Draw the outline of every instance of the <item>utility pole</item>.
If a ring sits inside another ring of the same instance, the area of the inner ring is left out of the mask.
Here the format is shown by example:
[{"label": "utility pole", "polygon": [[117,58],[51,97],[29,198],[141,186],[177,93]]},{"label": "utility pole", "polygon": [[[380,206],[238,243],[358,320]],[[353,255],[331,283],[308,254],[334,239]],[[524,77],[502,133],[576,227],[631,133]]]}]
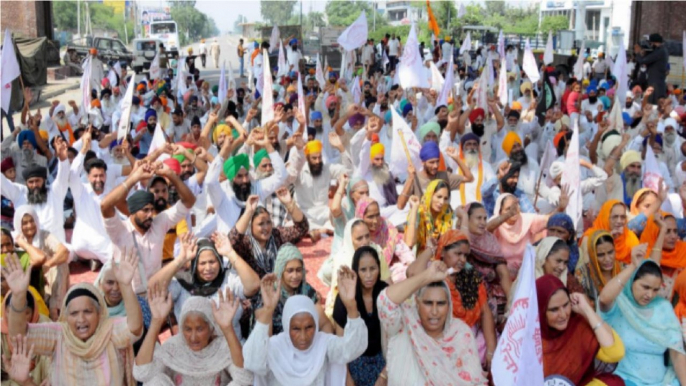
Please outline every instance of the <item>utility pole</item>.
[{"label": "utility pole", "polygon": [[77,27],[79,40],[81,37],[81,24],[80,5],[80,0],[77,0]]}]

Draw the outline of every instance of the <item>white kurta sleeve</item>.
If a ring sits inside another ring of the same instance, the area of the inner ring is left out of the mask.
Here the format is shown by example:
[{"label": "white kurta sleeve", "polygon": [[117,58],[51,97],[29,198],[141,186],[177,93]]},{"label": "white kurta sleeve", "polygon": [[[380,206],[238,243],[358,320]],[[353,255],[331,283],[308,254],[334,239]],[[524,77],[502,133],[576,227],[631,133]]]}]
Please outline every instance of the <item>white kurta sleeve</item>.
[{"label": "white kurta sleeve", "polygon": [[57,173],[56,177],[51,186],[51,192],[61,201],[63,201],[69,188],[70,166],[68,159],[63,160],[65,161],[58,161],[58,166]]},{"label": "white kurta sleeve", "polygon": [[273,166],[274,173],[270,176],[258,182],[261,186],[260,201],[263,201],[285,183],[288,175],[283,160],[277,151],[272,151],[269,156]]},{"label": "white kurta sleeve", "polygon": [[4,196],[8,199],[16,203],[22,195],[26,195],[28,188],[24,185],[14,183],[7,179],[4,174],[0,174],[0,189],[2,196]]},{"label": "white kurta sleeve", "polygon": [[243,348],[244,364],[244,368],[259,376],[267,376],[268,372],[267,357],[268,344],[269,340],[269,326],[258,321],[245,344]]},{"label": "white kurta sleeve", "polygon": [[[133,375],[135,379],[139,382],[145,383],[150,381],[159,374],[164,374],[166,367],[159,358],[155,358],[155,354],[153,359],[150,363],[143,365],[138,365],[134,363],[133,371]],[[159,343],[156,342],[155,351],[161,350],[161,347]]]},{"label": "white kurta sleeve", "polygon": [[344,365],[356,359],[366,351],[368,344],[368,330],[362,318],[358,317],[353,319],[348,318],[344,331],[343,337],[335,336],[328,345],[327,352],[327,358],[330,362]]}]

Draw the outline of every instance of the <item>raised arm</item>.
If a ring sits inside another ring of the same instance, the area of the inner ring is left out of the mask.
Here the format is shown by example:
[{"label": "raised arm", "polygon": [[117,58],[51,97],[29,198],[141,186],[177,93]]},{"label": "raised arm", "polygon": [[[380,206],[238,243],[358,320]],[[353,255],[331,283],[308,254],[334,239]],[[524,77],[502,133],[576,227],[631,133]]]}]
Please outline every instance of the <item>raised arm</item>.
[{"label": "raised arm", "polygon": [[189,209],[192,208],[196,201],[196,197],[176,173],[171,170],[168,166],[163,164],[161,168],[157,169],[156,173],[161,176],[169,180],[172,185],[174,185],[181,201],[185,207]]},{"label": "raised arm", "polygon": [[28,317],[25,311],[28,305],[26,296],[31,277],[32,264],[24,271],[19,260],[15,254],[8,254],[5,259],[6,267],[2,268],[3,279],[11,291],[12,295],[8,309],[10,315],[6,315],[9,321],[9,333],[10,337],[15,336],[18,334],[26,335],[28,323]]},{"label": "raised arm", "polygon": [[136,357],[135,362],[136,366],[141,366],[151,363],[154,355],[155,346],[162,327],[166,322],[169,314],[172,308],[172,299],[167,290],[166,285],[161,285],[156,283],[148,288],[148,302],[152,316],[151,322],[148,331]]},{"label": "raised arm", "polygon": [[647,250],[647,244],[642,244],[633,248],[631,254],[631,263],[626,266],[618,275],[607,283],[599,295],[600,309],[605,312],[609,311],[612,307],[617,297],[622,291],[625,285],[633,285],[629,282],[634,272],[645,258]]},{"label": "raised arm", "polygon": [[119,262],[114,262],[112,269],[119,286],[126,312],[126,318],[128,327],[131,334],[137,337],[141,336],[143,332],[143,318],[141,308],[136,295],[133,289],[132,281],[136,272],[136,268],[139,266],[138,255],[132,247],[129,251],[124,251]]},{"label": "raised arm", "polygon": [[233,248],[227,234],[216,232],[211,237],[218,252],[229,260],[230,266],[235,270],[239,277],[243,286],[243,294],[248,298],[256,295],[259,290],[260,284],[260,279],[256,272],[255,272]]},{"label": "raised arm", "polygon": [[418,212],[418,209],[420,201],[417,196],[412,196],[409,200],[410,205],[407,223],[408,225],[406,228],[404,236],[404,240],[406,244],[409,248],[413,248],[415,246],[417,239],[417,232],[416,228]]},{"label": "raised arm", "polygon": [[241,234],[245,234],[247,231],[253,216],[257,207],[259,203],[259,197],[256,195],[250,195],[246,201],[245,208],[244,212],[236,223],[235,226],[236,231]]},{"label": "raised arm", "polygon": [[347,174],[341,174],[338,179],[338,187],[336,192],[330,204],[330,208],[331,214],[333,218],[338,218],[343,214],[342,209],[342,201],[346,194],[346,188],[348,184],[349,178]]},{"label": "raised arm", "polygon": [[214,319],[219,326],[227,342],[230,352],[231,360],[236,367],[243,368],[244,362],[241,344],[233,327],[233,319],[239,307],[241,307],[239,298],[234,296],[229,288],[228,287],[223,295],[222,290],[218,291],[219,299],[218,304],[211,302]]},{"label": "raised arm", "polygon": [[180,236],[180,249],[178,254],[171,263],[166,264],[149,279],[149,287],[154,284],[158,284],[166,287],[171,281],[175,274],[186,267],[195,257],[197,253],[197,240],[191,232],[188,232]]},{"label": "raised arm", "polygon": [[125,181],[107,194],[100,204],[102,214],[104,218],[110,218],[115,216],[115,205],[121,201],[125,200],[128,194],[130,188],[143,179],[150,179],[153,175],[150,163],[145,161],[137,165]]},{"label": "raised arm", "polygon": [[390,301],[396,304],[401,304],[421,288],[431,283],[445,280],[447,276],[447,266],[441,261],[432,261],[427,269],[416,275],[408,278],[406,280],[390,285],[386,290],[386,294]]}]

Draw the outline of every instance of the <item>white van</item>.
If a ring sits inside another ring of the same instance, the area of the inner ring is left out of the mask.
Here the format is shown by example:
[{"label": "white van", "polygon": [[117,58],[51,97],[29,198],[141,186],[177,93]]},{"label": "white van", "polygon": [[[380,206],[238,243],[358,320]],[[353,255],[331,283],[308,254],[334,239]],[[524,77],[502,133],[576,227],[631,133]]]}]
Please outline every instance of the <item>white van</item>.
[{"label": "white van", "polygon": [[156,54],[159,50],[162,43],[159,39],[147,38],[133,39],[133,49],[134,59],[131,65],[135,72],[140,74],[145,70],[149,69],[152,61],[154,60]]},{"label": "white van", "polygon": [[172,20],[166,20],[164,21],[153,21],[150,23],[149,38],[158,39],[164,43],[165,49],[173,58],[177,58],[179,54],[178,52],[180,43],[178,33],[177,23]]}]

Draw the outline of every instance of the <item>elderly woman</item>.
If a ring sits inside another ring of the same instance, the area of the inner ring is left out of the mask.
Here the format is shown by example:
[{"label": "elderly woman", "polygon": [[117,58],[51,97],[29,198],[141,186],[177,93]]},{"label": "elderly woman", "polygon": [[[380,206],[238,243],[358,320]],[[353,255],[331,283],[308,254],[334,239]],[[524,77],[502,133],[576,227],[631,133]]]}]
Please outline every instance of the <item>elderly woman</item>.
[{"label": "elderly woman", "polygon": [[629,264],[631,260],[631,250],[639,244],[638,238],[627,226],[627,217],[625,204],[618,200],[608,200],[602,206],[592,226],[584,232],[584,236],[580,245],[583,248],[587,241],[586,239],[594,232],[598,230],[603,230],[609,232],[612,236],[614,240],[616,260],[625,264]]},{"label": "elderly woman", "polygon": [[229,233],[229,238],[233,247],[238,255],[242,257],[258,275],[261,278],[274,271],[274,265],[278,250],[284,243],[296,243],[309,232],[309,224],[307,218],[300,209],[287,188],[280,188],[276,192],[279,199],[286,208],[295,225],[284,227],[273,227],[270,214],[264,207],[258,206],[259,196],[251,195],[246,202],[245,210],[243,214]]},{"label": "elderly woman", "polygon": [[[217,302],[221,293],[229,290],[238,298],[244,300],[256,294],[259,288],[259,277],[251,268],[232,248],[227,235],[213,234],[214,241],[207,239],[194,239],[192,234],[186,233],[181,238],[181,247],[180,252],[172,263],[166,265],[151,278],[151,283],[168,283],[168,290],[174,303],[174,314],[178,319],[181,315],[183,307],[186,301],[193,296],[200,296],[209,298]],[[244,310],[240,308],[236,314],[233,323],[237,335],[242,338],[239,322]]]},{"label": "elderly woman", "polygon": [[477,355],[478,350],[475,338],[469,326],[461,320],[453,317],[451,293],[445,281],[448,277],[447,267],[442,261],[433,261],[426,270],[401,282],[393,284],[381,292],[377,302],[382,328],[389,337],[387,361],[389,384],[395,385],[439,384],[486,385],[488,381],[482,372],[481,364]]},{"label": "elderly woman", "polygon": [[649,248],[656,256],[652,259],[660,265],[663,275],[663,285],[660,291],[659,295],[671,301],[675,281],[678,275],[686,266],[686,242],[679,240],[677,220],[672,214],[662,212],[649,217],[644,230],[640,238],[640,243],[647,243]]},{"label": "elderly woman", "polygon": [[145,385],[223,385],[228,384],[234,386],[253,384],[253,375],[243,367],[243,358],[241,345],[232,325],[232,321],[240,305],[238,299],[233,297],[229,288],[224,295],[220,291],[218,305],[208,298],[197,296],[190,297],[184,304],[180,317],[181,333],[173,336],[160,346],[155,342],[172,308],[172,299],[166,291],[155,284],[148,292],[153,317],[151,326],[138,354],[133,371],[134,377]]},{"label": "elderly woman", "polygon": [[306,386],[345,385],[345,365],[359,357],[367,348],[367,328],[359,313],[356,298],[356,274],[344,266],[338,273],[340,285],[340,296],[347,312],[347,321],[344,336],[340,337],[319,331],[319,315],[312,300],[306,296],[296,295],[289,298],[284,307],[282,320],[284,331],[277,335],[269,337],[269,328],[273,318],[273,314],[280,298],[280,291],[275,285],[277,281],[276,275],[270,274],[262,278],[261,289],[264,306],[257,314],[257,323],[244,347],[245,367],[255,374],[256,384],[271,386],[301,385]]},{"label": "elderly woman", "polygon": [[623,386],[624,384],[619,377],[609,374],[599,374],[594,363],[596,359],[605,363],[617,363],[625,356],[624,344],[615,331],[600,318],[583,294],[570,292],[558,278],[552,275],[544,275],[536,280],[536,290],[538,298],[538,308],[543,348],[543,368],[546,379],[564,377],[574,385],[592,385]]},{"label": "elderly woman", "polygon": [[114,267],[115,275],[121,289],[128,318],[109,318],[107,305],[99,290],[90,284],[83,283],[73,286],[66,295],[59,320],[55,323],[29,324],[25,311],[27,307],[27,294],[30,272],[24,272],[19,262],[15,257],[11,257],[7,263],[5,278],[13,294],[9,309],[9,336],[27,335],[29,344],[34,346],[35,354],[51,357],[53,364],[50,382],[55,385],[133,385],[135,381],[132,376],[133,358],[132,343],[138,340],[143,332],[142,313],[131,284],[139,259],[132,254],[127,254]]},{"label": "elderly woman", "polygon": [[[292,244],[288,243],[283,245],[278,252],[275,265],[275,275],[280,280],[281,286],[281,296],[277,305],[273,313],[273,318],[271,326],[271,335],[277,335],[283,331],[282,317],[285,304],[290,297],[296,295],[304,295],[311,299],[315,304],[320,317],[321,322],[319,327],[321,331],[332,333],[333,331],[331,324],[324,314],[324,308],[316,291],[306,280],[306,271],[302,254],[298,248]],[[253,302],[256,314],[264,306],[264,302],[260,292]],[[253,327],[257,319],[253,318]]]},{"label": "elderly woman", "polygon": [[676,385],[686,385],[686,355],[684,349],[684,342],[679,322],[670,303],[665,299],[656,295],[663,284],[662,273],[658,264],[649,259],[645,259],[646,247],[642,245],[634,248],[631,252],[631,263],[602,289],[599,298],[602,319],[614,329],[624,342],[626,349],[626,354],[614,373],[621,377],[627,386],[654,386],[671,384]]},{"label": "elderly woman", "polygon": [[[34,208],[29,205],[23,205],[16,209],[14,220],[14,226],[16,235],[14,239],[17,246],[27,252],[31,258],[31,262],[34,267],[41,268],[46,281],[45,292],[53,321],[57,319],[61,303],[69,285],[69,269],[67,263],[69,256],[69,250],[53,235],[48,231],[41,229],[38,216]],[[44,288],[36,288],[42,293]]]}]

